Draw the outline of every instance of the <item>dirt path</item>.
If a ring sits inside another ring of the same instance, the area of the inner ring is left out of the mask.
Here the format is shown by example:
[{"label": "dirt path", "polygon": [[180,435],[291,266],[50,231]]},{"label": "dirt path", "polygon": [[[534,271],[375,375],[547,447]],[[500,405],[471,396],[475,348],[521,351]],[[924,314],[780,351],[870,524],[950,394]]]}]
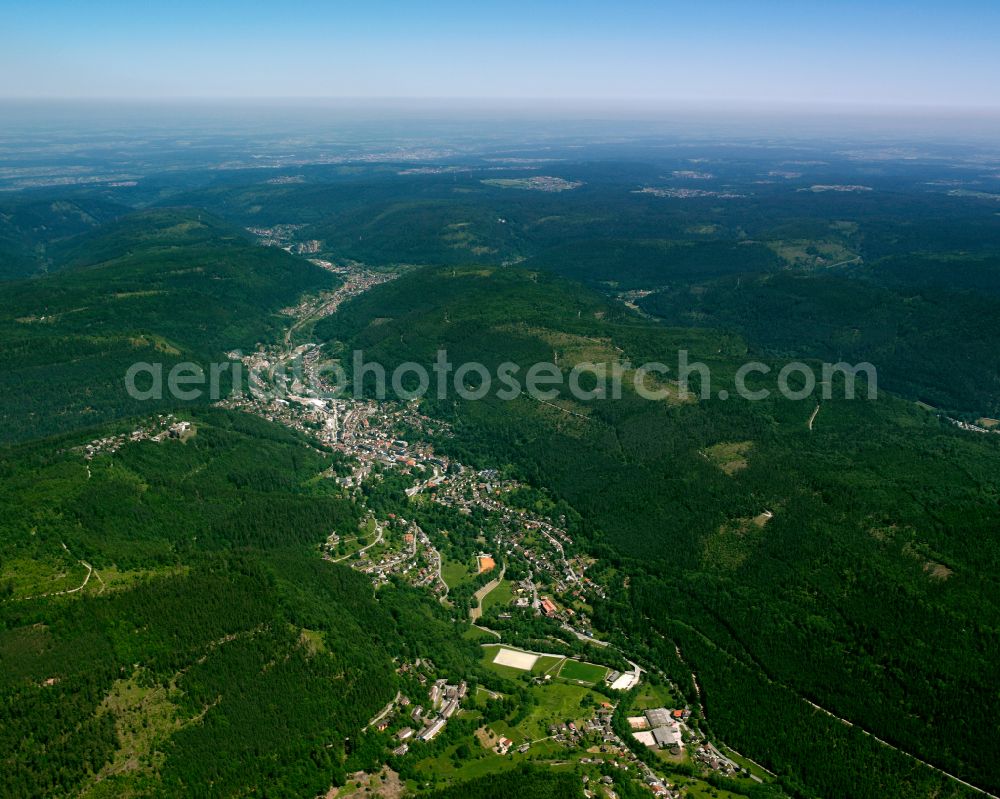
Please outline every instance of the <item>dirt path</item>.
[{"label": "dirt path", "polygon": [[472,626],[495,637],[498,641],[502,641],[502,637],[500,633],[496,631],[478,624],[473,623]]},{"label": "dirt path", "polygon": [[855,723],[843,718],[805,698],[800,696],[802,700],[818,711],[840,722],[846,726],[853,728],[876,741],[883,746],[898,752],[943,776],[991,799],[1000,799],[995,795],[952,774],[923,760],[916,756],[882,739]]},{"label": "dirt path", "polygon": [[812,432],[815,420],[820,410],[820,406],[818,403],[809,419],[808,424],[808,429]]},{"label": "dirt path", "polygon": [[503,564],[499,575],[493,580],[482,587],[473,595],[476,602],[475,606],[470,608],[469,614],[471,621],[476,622],[481,618],[482,612],[482,603],[486,596],[496,588],[503,581],[505,572],[505,564]]},{"label": "dirt path", "polygon": [[[106,587],[104,581],[92,566],[92,565],[85,561],[79,559],[78,563],[87,569],[87,573],[80,585],[74,588],[67,589],[19,598],[11,601],[27,601],[44,598],[74,594],[85,589],[93,575],[100,582],[101,587],[98,593],[103,593]],[[70,551],[63,542],[62,545],[63,548],[68,554]]]},{"label": "dirt path", "polygon": [[383,537],[383,527],[379,525],[376,525],[377,536],[375,540],[360,549],[355,553],[353,553],[330,560],[335,563],[341,562],[356,555],[359,556],[379,543],[380,543]]}]

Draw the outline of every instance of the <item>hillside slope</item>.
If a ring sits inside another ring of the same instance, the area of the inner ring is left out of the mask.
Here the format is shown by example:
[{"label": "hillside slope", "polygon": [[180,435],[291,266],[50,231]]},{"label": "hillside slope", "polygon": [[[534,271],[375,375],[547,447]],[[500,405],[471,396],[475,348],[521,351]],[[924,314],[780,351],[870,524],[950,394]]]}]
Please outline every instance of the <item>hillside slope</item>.
[{"label": "hillside slope", "polygon": [[98,197],[47,197],[29,193],[26,197],[15,196],[0,202],[0,281],[20,279],[62,267],[56,254],[61,244],[68,239],[90,231],[128,212],[128,208]]},{"label": "hillside slope", "polygon": [[[627,575],[619,594],[596,613],[606,624],[652,643],[661,634],[690,651],[716,731],[724,739],[822,795],[923,796],[941,787],[931,773],[816,712],[807,699],[928,761],[996,789],[997,743],[978,734],[998,710],[990,685],[1000,647],[1000,606],[991,598],[1000,572],[1000,544],[994,535],[1000,516],[1000,438],[961,432],[914,405],[884,393],[876,400],[824,400],[815,418],[816,400],[723,401],[714,395],[746,357],[745,343],[717,331],[669,329],[644,322],[577,285],[528,271],[444,268],[418,271],[368,293],[316,329],[336,347],[364,350],[367,361],[432,363],[437,348],[447,348],[450,362],[479,361],[493,370],[502,362],[558,361],[564,375],[576,362],[628,358],[635,364],[654,359],[675,365],[678,348],[712,367],[713,399],[699,402],[647,401],[626,390],[621,400],[582,402],[566,394],[548,404],[524,396],[512,401],[427,401],[433,411],[453,419],[458,438],[445,444],[465,460],[509,468],[571,503],[582,515],[594,549],[618,561]],[[759,704],[752,708],[717,701],[734,690],[730,657],[742,670],[743,690]],[[832,762],[821,754],[839,746],[846,754]],[[799,729],[796,740],[783,735],[783,726]]]},{"label": "hillside slope", "polygon": [[277,311],[294,303],[303,292],[332,287],[335,279],[322,269],[283,252],[254,245],[243,233],[194,208],[150,211],[126,217],[64,245],[61,255],[67,268],[53,275],[5,284],[0,303],[0,443],[54,433],[168,406],[170,402],[137,404],[127,396],[123,380],[128,367],[138,361],[172,363],[219,359],[228,349],[252,349],[258,342],[272,339],[282,327]]},{"label": "hillside slope", "polygon": [[[286,430],[240,414],[211,411],[191,415],[192,436],[131,443],[84,460],[81,436],[62,438],[55,453],[50,441],[13,448],[0,459],[0,586],[0,791],[2,796],[240,796],[265,790],[271,797],[316,796],[370,763],[360,729],[398,690],[393,657],[420,655],[446,662],[450,650],[474,663],[475,647],[453,636],[435,601],[386,589],[374,600],[367,577],[320,559],[317,547],[332,531],[354,532],[360,523],[358,507],[316,479],[332,460]],[[423,614],[419,630],[410,614]]]}]

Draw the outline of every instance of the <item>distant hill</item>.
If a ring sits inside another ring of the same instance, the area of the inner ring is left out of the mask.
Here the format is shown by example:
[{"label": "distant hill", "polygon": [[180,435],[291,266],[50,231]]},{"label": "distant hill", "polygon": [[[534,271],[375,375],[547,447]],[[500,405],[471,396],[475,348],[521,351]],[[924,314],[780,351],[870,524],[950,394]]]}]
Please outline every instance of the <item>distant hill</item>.
[{"label": "distant hill", "polygon": [[771,275],[720,278],[691,287],[681,284],[639,300],[640,307],[669,324],[722,329],[743,336],[755,351],[763,356],[875,363],[882,387],[951,412],[965,412],[973,417],[1000,415],[1000,300],[996,288],[1000,283],[1000,266],[995,262],[956,258],[945,260],[895,258],[849,274],[787,272]]},{"label": "distant hill", "polygon": [[526,268],[542,268],[586,283],[607,285],[620,290],[655,287],[682,282],[705,280],[727,275],[764,273],[777,271],[780,263],[776,255],[761,243],[718,241],[691,242],[664,240],[628,240],[600,239],[575,242],[548,250],[522,264]]},{"label": "distant hill", "polygon": [[160,407],[151,402],[139,406],[126,396],[123,379],[128,366],[137,361],[162,360],[167,363],[213,359],[234,348],[249,349],[274,337],[283,326],[276,312],[296,302],[301,293],[332,287],[336,281],[328,272],[279,250],[260,247],[238,230],[197,209],[166,209],[133,214],[61,245],[62,271],[35,279],[6,283],[0,300],[0,441],[9,441],[66,430]]},{"label": "distant hill", "polygon": [[60,268],[64,265],[54,251],[65,240],[93,230],[105,223],[129,212],[125,206],[96,197],[67,198],[63,197],[49,199],[30,194],[26,196],[16,195],[0,200],[0,281],[23,278]]}]

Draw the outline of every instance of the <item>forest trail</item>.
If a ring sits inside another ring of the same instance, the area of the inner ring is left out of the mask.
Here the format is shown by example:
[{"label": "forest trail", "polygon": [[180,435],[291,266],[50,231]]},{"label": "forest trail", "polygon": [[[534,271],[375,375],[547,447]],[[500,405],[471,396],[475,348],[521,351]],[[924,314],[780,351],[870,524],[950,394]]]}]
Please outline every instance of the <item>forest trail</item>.
[{"label": "forest trail", "polygon": [[820,404],[817,404],[812,414],[809,419],[808,423],[808,427],[809,431],[813,430],[814,423],[818,414],[820,410]]}]

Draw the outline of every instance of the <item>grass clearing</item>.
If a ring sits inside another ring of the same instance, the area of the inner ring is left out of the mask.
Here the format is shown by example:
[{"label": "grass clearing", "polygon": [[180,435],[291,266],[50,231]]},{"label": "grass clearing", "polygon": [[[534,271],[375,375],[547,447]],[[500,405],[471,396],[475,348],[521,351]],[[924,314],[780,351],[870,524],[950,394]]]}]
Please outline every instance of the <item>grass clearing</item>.
[{"label": "grass clearing", "polygon": [[484,613],[495,607],[504,607],[510,604],[513,599],[513,590],[510,581],[504,580],[483,598],[482,607]]},{"label": "grass clearing", "polygon": [[496,637],[483,630],[469,624],[462,632],[462,636],[464,639],[476,642],[493,642],[497,640]]},{"label": "grass clearing", "polygon": [[442,565],[441,573],[444,581],[450,589],[457,587],[457,586],[470,581],[475,577],[475,571],[471,569],[465,564],[460,561],[445,559]]},{"label": "grass clearing", "polygon": [[87,576],[87,568],[69,556],[62,557],[58,555],[49,560],[25,558],[18,557],[5,560],[0,576],[0,585],[10,585],[13,591],[12,598],[19,599],[62,592],[79,587]]},{"label": "grass clearing", "polygon": [[120,797],[137,795],[138,782],[157,772],[166,757],[162,748],[171,734],[185,725],[186,721],[178,717],[177,708],[170,699],[169,690],[158,684],[153,687],[143,685],[140,672],[136,672],[130,678],[117,680],[98,709],[98,714],[110,714],[114,719],[119,745],[111,761],[104,766],[96,777],[96,783],[84,789],[82,795],[89,797]]},{"label": "grass clearing", "polygon": [[739,442],[722,442],[706,449],[704,453],[708,460],[730,476],[747,468],[748,464],[748,456],[753,446],[753,441],[743,441]]},{"label": "grass clearing", "polygon": [[606,698],[585,687],[563,682],[554,682],[549,684],[531,686],[531,693],[536,701],[527,717],[515,726],[500,722],[490,725],[497,733],[506,735],[517,744],[527,741],[537,741],[549,736],[548,729],[550,725],[561,725],[572,721],[579,724],[592,715],[592,709],[583,705],[587,696],[596,705]]},{"label": "grass clearing", "polygon": [[649,709],[663,707],[672,708],[678,705],[678,699],[667,685],[655,685],[645,679],[640,685],[633,702],[633,707],[637,712]]},{"label": "grass clearing", "polygon": [[768,243],[768,247],[790,266],[813,269],[827,267],[857,258],[857,254],[846,247],[838,241],[810,240],[781,240]]},{"label": "grass clearing", "polygon": [[324,635],[321,631],[302,628],[300,632],[300,644],[303,646],[312,654],[322,653],[327,651],[326,643]]},{"label": "grass clearing", "polygon": [[692,778],[683,778],[677,780],[676,784],[685,788],[685,795],[694,799],[740,799],[746,795],[739,794],[726,790],[715,788],[706,782]]},{"label": "grass clearing", "polygon": [[603,682],[608,672],[607,667],[576,660],[566,659],[563,663],[558,673],[559,677],[566,680],[593,685]]}]

